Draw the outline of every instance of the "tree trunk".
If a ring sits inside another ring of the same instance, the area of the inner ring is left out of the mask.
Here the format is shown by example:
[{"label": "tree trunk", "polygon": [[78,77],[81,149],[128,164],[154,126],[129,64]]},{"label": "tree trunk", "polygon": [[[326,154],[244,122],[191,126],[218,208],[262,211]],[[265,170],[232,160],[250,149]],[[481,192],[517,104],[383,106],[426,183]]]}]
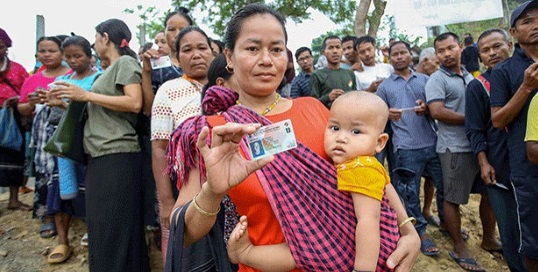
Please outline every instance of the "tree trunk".
[{"label": "tree trunk", "polygon": [[355,25],[354,23],[355,35],[358,37],[364,36],[366,33],[366,23],[369,7],[370,9],[371,0],[360,0],[355,15]]},{"label": "tree trunk", "polygon": [[378,29],[387,4],[387,0],[373,0],[374,5],[375,9],[372,14],[368,19],[369,27],[368,31],[368,35],[374,38],[375,40],[377,33]]}]

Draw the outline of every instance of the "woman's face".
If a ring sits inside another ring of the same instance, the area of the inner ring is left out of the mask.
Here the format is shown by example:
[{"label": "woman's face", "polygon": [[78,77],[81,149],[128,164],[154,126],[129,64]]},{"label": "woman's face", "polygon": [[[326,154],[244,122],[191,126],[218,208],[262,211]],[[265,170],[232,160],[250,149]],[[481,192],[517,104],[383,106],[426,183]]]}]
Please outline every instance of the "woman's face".
[{"label": "woman's face", "polygon": [[52,41],[48,40],[44,40],[38,43],[37,56],[38,60],[42,62],[43,65],[48,68],[55,68],[61,65],[63,59],[63,55],[58,44]]},{"label": "woman's face", "polygon": [[207,79],[207,72],[213,58],[212,52],[206,36],[197,31],[191,31],[183,36],[180,42],[179,60],[181,67],[186,75],[199,81],[203,81]]},{"label": "woman's face", "polygon": [[71,45],[64,48],[64,58],[71,69],[75,71],[79,74],[87,71],[91,66],[91,57],[87,56],[84,52],[83,48],[79,45]]},{"label": "woman's face", "polygon": [[170,54],[170,48],[167,43],[165,33],[163,32],[159,32],[155,37],[154,42],[158,47],[158,51],[161,56]]},{"label": "woman's face", "polygon": [[219,48],[218,44],[212,41],[211,40],[211,45],[214,57],[215,56],[216,56],[219,54],[223,52],[220,52],[220,48]]},{"label": "woman's face", "polygon": [[8,48],[2,40],[0,40],[0,57],[2,60],[3,62],[3,58],[7,55]]},{"label": "woman's face", "polygon": [[98,32],[96,32],[95,37],[94,49],[97,55],[103,57],[101,56],[105,56],[106,47],[105,40],[106,34],[105,36]]},{"label": "woman's face", "polygon": [[233,53],[226,49],[227,60],[230,68],[234,70],[234,77],[237,81],[240,93],[246,93],[253,96],[266,96],[272,94],[277,89],[283,78],[287,65],[288,60],[287,56],[284,29],[276,18],[269,14],[256,14],[244,20],[236,41],[235,47]]},{"label": "woman's face", "polygon": [[184,28],[189,25],[189,22],[184,17],[177,14],[172,16],[171,16],[166,23],[166,27],[165,34],[167,43],[172,52],[176,51],[175,50],[175,39],[179,32]]}]

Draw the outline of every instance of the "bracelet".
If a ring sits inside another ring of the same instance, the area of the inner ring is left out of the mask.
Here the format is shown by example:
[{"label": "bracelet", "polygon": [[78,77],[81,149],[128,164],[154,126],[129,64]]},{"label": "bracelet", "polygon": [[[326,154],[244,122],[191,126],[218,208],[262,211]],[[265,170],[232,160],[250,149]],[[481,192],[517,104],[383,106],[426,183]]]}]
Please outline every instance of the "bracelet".
[{"label": "bracelet", "polygon": [[408,217],[408,218],[401,222],[398,227],[401,229],[404,225],[410,222],[412,222],[413,226],[416,222],[416,219],[413,217]]},{"label": "bracelet", "polygon": [[211,217],[217,215],[220,211],[221,209],[220,204],[217,211],[215,212],[208,212],[202,209],[198,204],[196,200],[196,199],[198,195],[197,193],[194,197],[192,202],[195,209],[200,213],[206,216]]}]

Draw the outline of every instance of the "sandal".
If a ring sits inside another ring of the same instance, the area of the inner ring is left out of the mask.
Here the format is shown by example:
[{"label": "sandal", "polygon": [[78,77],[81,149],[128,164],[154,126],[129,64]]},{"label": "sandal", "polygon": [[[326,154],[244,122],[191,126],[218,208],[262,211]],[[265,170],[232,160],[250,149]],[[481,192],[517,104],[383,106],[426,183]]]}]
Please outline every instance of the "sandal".
[{"label": "sandal", "polygon": [[39,231],[41,238],[50,238],[56,235],[57,235],[55,224],[53,222],[49,222],[42,225]]},{"label": "sandal", "polygon": [[47,262],[50,264],[56,264],[61,263],[67,260],[71,254],[73,249],[69,246],[64,244],[59,244],[61,245],[56,246],[53,251],[49,254],[47,258]]},{"label": "sandal", "polygon": [[[436,256],[440,254],[440,250],[439,250],[434,242],[429,238],[424,238],[426,239],[421,240],[421,245],[420,249],[423,254],[427,256]],[[433,248],[437,248],[437,250],[433,251],[430,250]]]},{"label": "sandal", "polygon": [[[467,271],[472,271],[485,272],[486,270],[480,266],[478,264],[474,258],[458,258],[452,250],[450,253],[449,251],[449,256],[457,262],[460,267]],[[475,268],[470,268],[470,267],[474,267]]]},{"label": "sandal", "polygon": [[439,217],[435,216],[436,215],[432,215],[428,217],[425,217],[425,219],[429,225],[435,226],[436,227],[440,227],[440,222],[441,224]]},{"label": "sandal", "polygon": [[26,186],[21,187],[19,189],[19,193],[22,194],[26,194],[34,191],[33,190],[33,189],[30,188]]},{"label": "sandal", "polygon": [[33,209],[32,207],[19,201],[17,206],[8,206],[7,209],[10,210],[15,210],[28,211],[32,211]]},{"label": "sandal", "polygon": [[503,250],[502,246],[491,248],[487,248],[481,245],[481,248],[490,253],[492,253],[496,252],[502,254],[503,254]]}]

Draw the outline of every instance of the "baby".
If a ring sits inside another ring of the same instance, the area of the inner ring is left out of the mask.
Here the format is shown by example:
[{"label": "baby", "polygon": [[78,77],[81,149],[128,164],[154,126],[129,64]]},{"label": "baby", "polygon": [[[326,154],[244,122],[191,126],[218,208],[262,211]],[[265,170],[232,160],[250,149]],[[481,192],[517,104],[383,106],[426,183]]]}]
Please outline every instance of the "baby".
[{"label": "baby", "polygon": [[[374,155],[383,150],[389,136],[383,131],[387,122],[389,111],[385,102],[375,94],[362,91],[354,91],[343,94],[334,101],[330,110],[330,116],[325,134],[325,151],[336,166],[337,172],[338,190],[350,192],[353,200],[357,222],[355,242],[356,248],[354,271],[387,271],[386,260],[394,250],[399,237],[395,213],[386,205],[382,205],[385,187],[391,186],[389,177],[382,164],[378,162]],[[389,199],[394,202],[399,199]]]},{"label": "baby", "polygon": [[[387,186],[387,198],[391,201],[400,201],[383,166],[378,162],[374,155],[383,149],[389,137],[384,131],[388,118],[389,109],[383,100],[374,94],[363,91],[352,91],[342,95],[334,101],[330,110],[330,116],[326,130],[324,144],[327,155],[331,158],[337,169],[338,189],[342,191],[350,192],[352,197],[357,221],[355,244],[356,248],[354,271],[387,271],[391,270],[386,266],[386,260],[396,247],[399,237],[396,213],[388,206],[388,200],[382,200]],[[255,248],[248,239],[247,222],[246,216],[241,216],[240,221],[231,234],[228,246],[228,254],[232,262],[239,263],[242,258]],[[263,256],[289,251],[284,244],[280,244]]]}]

